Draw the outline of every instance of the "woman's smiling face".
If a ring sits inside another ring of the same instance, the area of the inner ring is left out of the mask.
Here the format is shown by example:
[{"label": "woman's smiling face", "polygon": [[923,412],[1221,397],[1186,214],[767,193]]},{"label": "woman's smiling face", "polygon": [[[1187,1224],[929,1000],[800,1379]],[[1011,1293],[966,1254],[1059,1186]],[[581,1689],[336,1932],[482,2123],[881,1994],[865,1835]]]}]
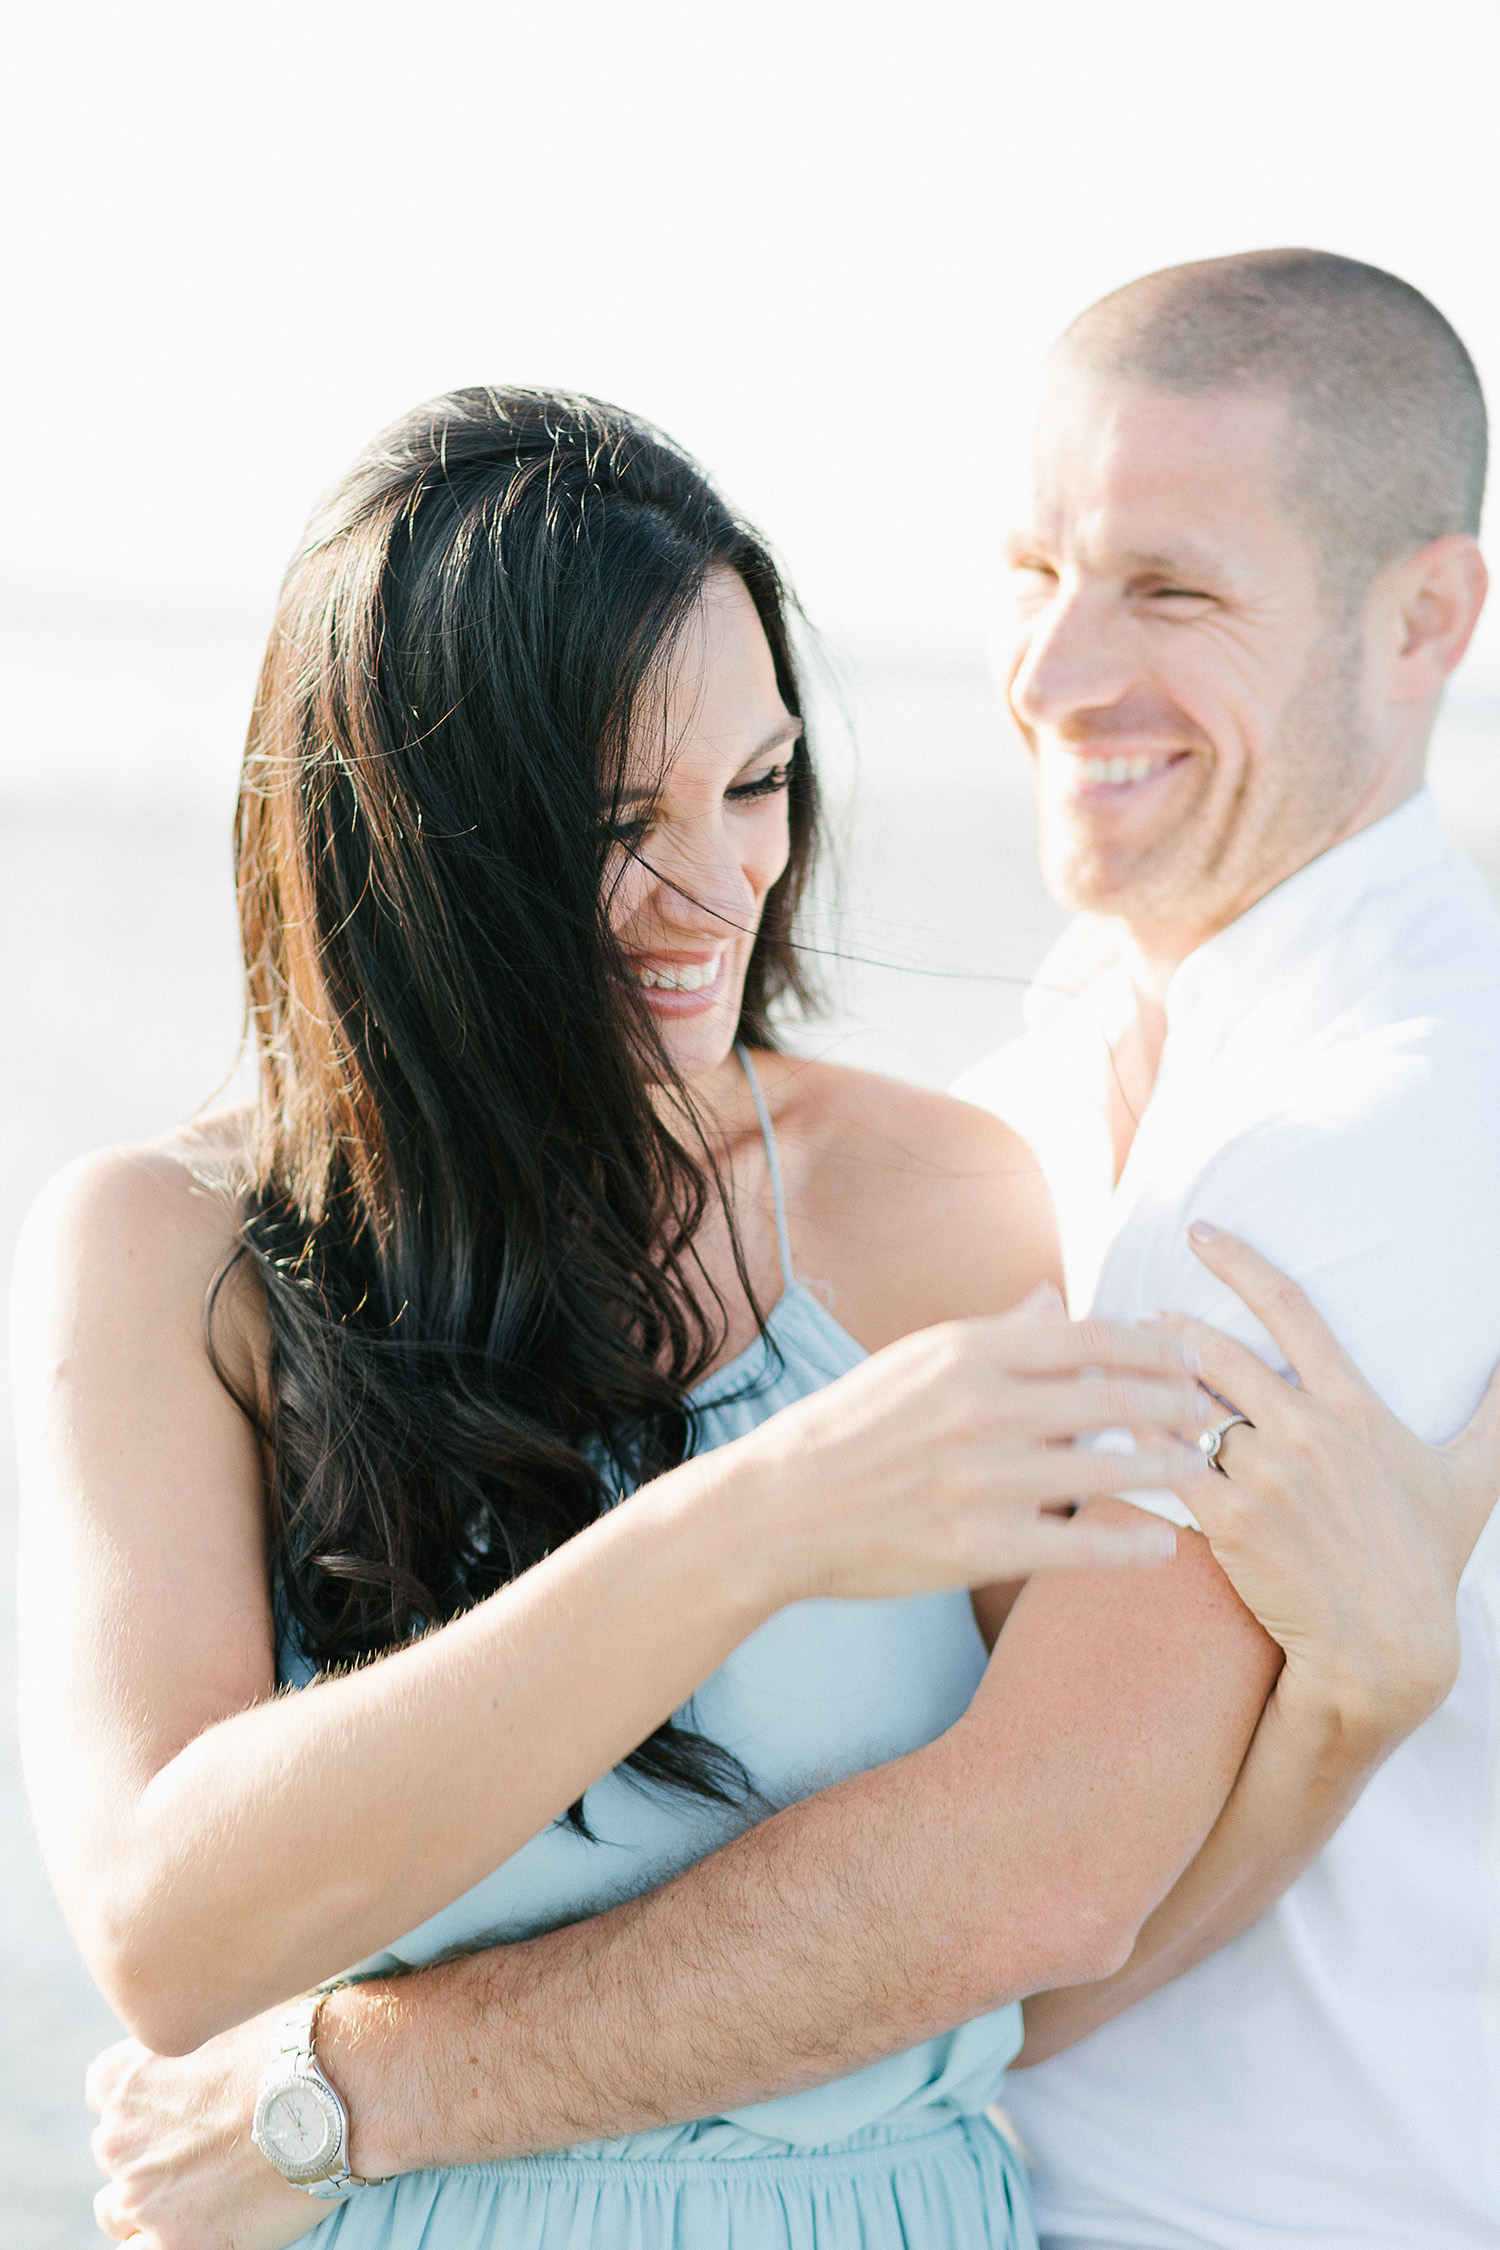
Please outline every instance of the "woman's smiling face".
[{"label": "woman's smiling face", "polygon": [[737,573],[716,570],[670,653],[660,740],[633,742],[616,820],[622,834],[607,872],[610,923],[674,1066],[689,1083],[722,1065],[732,1049],[746,973],[767,894],[787,865],[789,853],[787,782],[801,723],[782,702],[770,648],[750,595]]}]

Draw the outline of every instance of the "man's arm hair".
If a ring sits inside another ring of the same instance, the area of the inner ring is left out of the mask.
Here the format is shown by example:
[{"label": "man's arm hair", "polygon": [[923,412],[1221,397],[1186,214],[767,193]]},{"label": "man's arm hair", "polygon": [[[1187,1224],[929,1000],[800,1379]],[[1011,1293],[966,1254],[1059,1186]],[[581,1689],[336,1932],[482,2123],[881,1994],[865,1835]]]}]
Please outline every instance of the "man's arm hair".
[{"label": "man's arm hair", "polygon": [[[1117,1980],[1100,2005],[1136,1987],[1136,1938],[1218,1821],[1281,1663],[1280,1652],[1239,1603],[1200,1536],[1182,1531],[1174,1564],[1138,1577],[1034,1580],[1019,1597],[970,1712],[933,1745],[790,1808],[653,1894],[572,1929],[334,2004],[334,2039],[348,2044],[354,2114],[367,2099],[376,2170],[503,2156],[712,2114],[847,2073],[1019,1996]],[[1300,1119],[1273,1120],[1217,1152],[1184,1211],[1231,1227],[1301,1279],[1356,1359],[1418,1429],[1433,1415],[1432,1401],[1410,1396],[1412,1316],[1437,1317],[1441,1282],[1410,1248],[1424,1198],[1410,1158],[1405,1076],[1397,1070],[1389,1099],[1366,1120],[1411,1192],[1369,1211],[1350,1206],[1341,1136]],[[1271,1349],[1260,1328],[1172,1232],[1161,1296]],[[1036,2010],[1038,2047],[1067,2043],[1090,2011]],[[1403,1275],[1402,1302],[1389,1305],[1391,1273]],[[424,2090],[402,2115],[401,2086]]]},{"label": "man's arm hair", "polygon": [[1198,1850],[1228,1795],[1281,1660],[1194,1533],[1181,1533],[1177,1560],[1155,1572],[1035,1579],[1017,1602],[969,1713],[935,1743],[782,1811],[651,1894],[547,1936],[333,1996],[323,2013],[319,2052],[353,2119],[353,2163],[365,2176],[498,2159],[710,2115],[839,2077],[1038,1989],[1108,1977],[1128,1956],[1141,1925]]}]

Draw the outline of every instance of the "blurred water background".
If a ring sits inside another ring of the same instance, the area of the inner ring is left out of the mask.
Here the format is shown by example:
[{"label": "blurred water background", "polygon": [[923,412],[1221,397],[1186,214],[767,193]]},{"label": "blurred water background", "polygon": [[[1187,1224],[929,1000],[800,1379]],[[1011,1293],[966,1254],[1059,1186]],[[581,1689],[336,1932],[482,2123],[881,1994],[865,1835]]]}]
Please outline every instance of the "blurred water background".
[{"label": "blurred water background", "polygon": [[[234,778],[260,643],[250,624],[21,609],[0,631],[0,1087],[0,1256],[6,1265],[26,1203],[49,1173],[86,1148],[156,1134],[234,1081],[241,1003],[228,847]],[[1017,1029],[1024,982],[1064,917],[1043,891],[1032,856],[1029,781],[980,667],[893,663],[871,656],[830,660],[817,714],[840,885],[817,898],[807,927],[831,996],[827,1018],[798,1035],[809,1050],[936,1085]],[[23,1802],[8,1709],[0,1737],[0,1985],[7,1997],[7,2036],[0,2044],[0,2202],[5,2250],[78,2250],[95,2241],[82,2071],[118,2028],[81,1967],[42,1876]],[[1433,776],[1453,834],[1500,890],[1500,704],[1458,691],[1441,730]],[[6,1394],[0,1394],[0,1568],[11,1573],[14,1494]],[[11,1698],[13,1601],[6,1587],[0,1679]]]},{"label": "blurred water background", "polygon": [[[545,12],[488,0],[257,0],[255,11],[76,0],[9,10],[0,38],[5,74],[0,372],[12,432],[0,529],[0,1260],[37,1185],[80,1150],[157,1133],[233,1081],[241,1011],[228,845],[234,781],[270,594],[313,495],[389,417],[457,382],[557,382],[650,411],[776,539],[812,615],[858,654],[832,661],[816,715],[843,884],[822,890],[806,928],[831,998],[808,1048],[936,1085],[1017,1028],[1024,983],[1062,920],[1035,873],[1027,776],[977,659],[997,593],[998,535],[1024,490],[1024,441],[1041,356],[1077,310],[1135,273],[1263,243],[1322,243],[1408,276],[1456,322],[1492,398],[1500,394],[1500,298],[1489,281],[1500,186],[1500,8],[1469,0],[1363,0],[1359,13],[1286,0],[1209,10],[1198,0],[931,1],[923,11],[865,0],[764,0],[752,11],[677,0],[575,0]],[[116,2029],[79,1965],[38,1868],[13,1755],[11,1595],[0,1589],[0,2250],[78,2250],[95,2241],[82,2070]],[[1479,632],[1439,743],[1435,779],[1455,837],[1500,883],[1500,602]],[[7,1389],[0,1369],[0,1580],[10,1577],[14,1499]]]}]

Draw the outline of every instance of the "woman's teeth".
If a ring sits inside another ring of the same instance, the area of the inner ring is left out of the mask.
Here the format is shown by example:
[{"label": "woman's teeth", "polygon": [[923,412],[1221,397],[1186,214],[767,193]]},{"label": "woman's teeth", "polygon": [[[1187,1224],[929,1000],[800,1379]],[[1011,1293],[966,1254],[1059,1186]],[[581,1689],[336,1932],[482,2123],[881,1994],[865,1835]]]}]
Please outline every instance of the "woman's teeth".
[{"label": "woman's teeth", "polygon": [[1109,758],[1088,758],[1081,761],[1081,779],[1087,785],[1116,785],[1143,780],[1164,769],[1172,760],[1169,756],[1117,757]]},{"label": "woman's teeth", "polygon": [[713,984],[717,979],[721,964],[720,957],[698,964],[683,964],[675,969],[638,967],[635,972],[638,983],[649,989],[685,992],[697,991]]}]

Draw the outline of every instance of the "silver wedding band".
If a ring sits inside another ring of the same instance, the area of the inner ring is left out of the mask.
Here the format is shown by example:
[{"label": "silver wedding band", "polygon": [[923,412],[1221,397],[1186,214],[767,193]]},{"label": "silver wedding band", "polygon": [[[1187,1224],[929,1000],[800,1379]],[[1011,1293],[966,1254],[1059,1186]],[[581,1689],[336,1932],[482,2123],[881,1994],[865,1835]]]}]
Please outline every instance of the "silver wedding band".
[{"label": "silver wedding band", "polygon": [[1254,1426],[1247,1417],[1235,1411],[1216,1425],[1200,1433],[1197,1443],[1208,1464],[1222,1475],[1228,1475],[1220,1460],[1220,1453],[1225,1436],[1235,1425]]}]

